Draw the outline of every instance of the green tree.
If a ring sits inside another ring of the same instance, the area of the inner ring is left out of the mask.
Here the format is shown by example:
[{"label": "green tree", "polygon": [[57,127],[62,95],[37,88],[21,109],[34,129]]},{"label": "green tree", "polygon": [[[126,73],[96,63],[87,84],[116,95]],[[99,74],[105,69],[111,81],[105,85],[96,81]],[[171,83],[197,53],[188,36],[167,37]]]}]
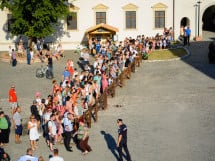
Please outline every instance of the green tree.
[{"label": "green tree", "polygon": [[11,32],[13,36],[23,35],[27,36],[30,41],[30,45],[32,40],[32,39],[39,38],[41,38],[52,35],[55,31],[56,27],[58,27],[59,23],[59,20],[64,18],[68,15],[69,11],[69,8],[67,4],[66,6],[65,0],[0,0],[0,7],[3,11],[4,8],[8,8],[12,15],[12,17]]}]

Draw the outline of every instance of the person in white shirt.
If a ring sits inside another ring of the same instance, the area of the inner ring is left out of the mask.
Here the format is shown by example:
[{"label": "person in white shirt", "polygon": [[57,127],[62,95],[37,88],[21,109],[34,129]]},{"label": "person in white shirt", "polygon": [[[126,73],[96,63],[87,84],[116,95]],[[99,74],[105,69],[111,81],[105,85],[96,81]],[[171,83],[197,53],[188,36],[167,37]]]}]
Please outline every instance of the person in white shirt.
[{"label": "person in white shirt", "polygon": [[57,149],[52,150],[54,151],[53,154],[54,152],[54,156],[49,159],[49,161],[64,161],[64,159],[63,158],[59,156],[59,150]]}]

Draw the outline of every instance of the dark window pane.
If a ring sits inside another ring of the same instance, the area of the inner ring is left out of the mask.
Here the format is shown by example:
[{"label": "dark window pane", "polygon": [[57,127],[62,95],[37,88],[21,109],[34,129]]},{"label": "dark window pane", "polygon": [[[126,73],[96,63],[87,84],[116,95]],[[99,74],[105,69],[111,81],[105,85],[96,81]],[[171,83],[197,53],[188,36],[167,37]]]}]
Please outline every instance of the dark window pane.
[{"label": "dark window pane", "polygon": [[96,25],[101,23],[105,23],[106,25],[106,12],[96,12]]},{"label": "dark window pane", "polygon": [[7,14],[7,31],[10,32],[11,31],[12,19],[12,14]]},{"label": "dark window pane", "polygon": [[67,16],[67,29],[70,30],[77,30],[77,13],[75,12],[71,12],[70,15]]},{"label": "dark window pane", "polygon": [[126,28],[129,29],[135,29],[136,27],[136,11],[126,11]]},{"label": "dark window pane", "polygon": [[164,28],[165,26],[165,11],[155,11],[155,28]]}]

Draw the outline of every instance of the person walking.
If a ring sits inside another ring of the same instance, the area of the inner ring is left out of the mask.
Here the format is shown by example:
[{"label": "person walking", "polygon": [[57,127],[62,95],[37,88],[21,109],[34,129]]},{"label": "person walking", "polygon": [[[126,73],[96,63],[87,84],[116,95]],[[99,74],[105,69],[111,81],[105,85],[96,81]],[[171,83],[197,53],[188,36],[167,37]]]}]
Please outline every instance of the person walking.
[{"label": "person walking", "polygon": [[127,146],[127,126],[124,124],[122,119],[118,119],[117,121],[118,129],[118,136],[117,145],[119,156],[119,161],[123,161],[122,155],[123,157],[122,148],[124,148],[125,154],[126,152],[127,160],[127,161],[131,161],[131,157]]},{"label": "person walking", "polygon": [[11,114],[13,115],[15,112],[18,105],[17,101],[18,102],[16,91],[15,88],[16,87],[12,84],[10,88],[8,93],[9,101],[11,109]]},{"label": "person walking", "polygon": [[20,138],[20,137],[22,134],[23,127],[22,126],[22,121],[20,113],[21,112],[21,108],[18,106],[16,109],[16,111],[13,116],[13,120],[15,131],[15,143],[17,144],[21,143]]},{"label": "person walking", "polygon": [[59,150],[57,149],[55,149],[53,150],[54,156],[49,159],[49,161],[64,161],[64,159],[63,158],[59,156]]},{"label": "person walking", "polygon": [[89,135],[89,131],[87,127],[85,125],[84,121],[81,120],[79,123],[79,127],[76,133],[73,134],[73,137],[77,134],[78,143],[79,147],[84,155],[87,154],[88,154],[88,152],[92,151],[91,147],[88,145]]}]

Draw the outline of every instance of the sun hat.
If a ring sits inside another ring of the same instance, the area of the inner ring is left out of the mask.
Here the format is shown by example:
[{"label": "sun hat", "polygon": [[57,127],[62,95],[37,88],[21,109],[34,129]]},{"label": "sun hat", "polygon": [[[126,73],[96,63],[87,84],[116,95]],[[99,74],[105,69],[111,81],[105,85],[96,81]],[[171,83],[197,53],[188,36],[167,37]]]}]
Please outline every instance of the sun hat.
[{"label": "sun hat", "polygon": [[36,92],[35,96],[37,97],[41,96],[40,92]]}]

